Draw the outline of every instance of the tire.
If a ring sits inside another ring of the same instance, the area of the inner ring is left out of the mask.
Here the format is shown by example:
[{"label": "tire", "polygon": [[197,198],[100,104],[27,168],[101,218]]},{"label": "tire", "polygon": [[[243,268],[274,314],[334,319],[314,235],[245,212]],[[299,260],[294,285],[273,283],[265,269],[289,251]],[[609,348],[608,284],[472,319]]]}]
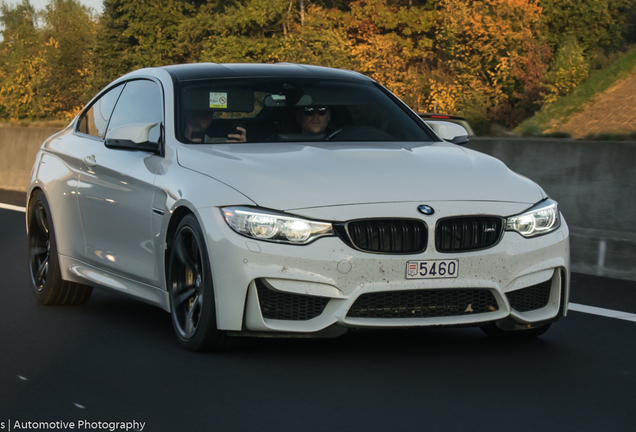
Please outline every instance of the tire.
[{"label": "tire", "polygon": [[497,338],[520,339],[537,337],[545,333],[550,327],[551,323],[546,324],[539,327],[529,329],[517,330],[504,330],[500,328],[494,323],[490,323],[479,328],[488,336]]},{"label": "tire", "polygon": [[31,278],[31,289],[38,302],[44,305],[76,305],[85,303],[91,296],[94,287],[63,280],[61,274],[55,233],[51,217],[50,207],[42,191],[37,191],[29,204],[28,214],[27,218],[29,259],[29,270]]},{"label": "tire", "polygon": [[203,234],[201,229],[194,215],[189,214],[182,219],[175,232],[169,252],[167,279],[170,300],[172,323],[178,339],[183,348],[190,351],[208,351],[226,349],[229,345],[229,338],[225,332],[217,329],[216,320],[215,300],[211,269]]}]

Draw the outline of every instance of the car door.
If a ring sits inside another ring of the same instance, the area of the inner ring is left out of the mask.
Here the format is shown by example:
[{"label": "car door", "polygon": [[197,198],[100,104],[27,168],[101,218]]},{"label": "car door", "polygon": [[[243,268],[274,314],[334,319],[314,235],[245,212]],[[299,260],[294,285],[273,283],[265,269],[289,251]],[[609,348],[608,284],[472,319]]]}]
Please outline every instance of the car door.
[{"label": "car door", "polygon": [[[161,156],[149,152],[107,148],[102,140],[95,143],[85,151],[78,190],[78,200],[86,244],[85,251],[87,263],[104,270],[148,284],[156,285],[154,244],[151,227],[153,186],[156,172]],[[134,123],[158,123],[150,132],[150,141],[160,142],[163,119],[163,94],[160,85],[150,80],[137,79],[126,82],[109,121],[106,134],[111,130]]]},{"label": "car door", "polygon": [[45,148],[49,151],[44,153],[41,163],[47,167],[38,173],[38,178],[46,184],[46,191],[56,211],[54,215],[58,232],[58,250],[60,254],[73,257],[82,258],[85,254],[85,246],[80,215],[78,211],[77,192],[80,174],[83,167],[83,157],[87,149],[92,147],[96,142],[102,142],[106,130],[107,124],[122,89],[124,85],[117,85],[102,92],[81,114],[73,129],[52,139]]}]

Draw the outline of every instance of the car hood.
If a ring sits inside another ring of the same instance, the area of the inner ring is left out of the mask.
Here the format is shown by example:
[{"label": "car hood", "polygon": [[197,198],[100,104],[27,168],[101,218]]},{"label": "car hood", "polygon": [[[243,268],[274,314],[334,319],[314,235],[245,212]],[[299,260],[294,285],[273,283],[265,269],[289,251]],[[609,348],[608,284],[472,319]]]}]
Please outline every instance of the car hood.
[{"label": "car hood", "polygon": [[[431,201],[497,201],[533,204],[545,197],[544,192],[532,181],[511,171],[499,160],[475,151],[447,143],[374,143],[284,143],[185,145],[178,148],[178,162],[182,166],[218,180],[237,190],[262,207],[281,210],[289,210],[340,205],[411,201],[424,203]],[[234,203],[218,203],[229,206]]]}]

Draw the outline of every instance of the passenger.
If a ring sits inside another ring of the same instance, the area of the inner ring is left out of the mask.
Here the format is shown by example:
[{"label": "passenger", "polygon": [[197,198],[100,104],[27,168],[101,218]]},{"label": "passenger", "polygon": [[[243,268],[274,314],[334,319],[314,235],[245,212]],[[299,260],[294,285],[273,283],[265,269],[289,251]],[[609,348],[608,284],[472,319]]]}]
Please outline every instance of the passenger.
[{"label": "passenger", "polygon": [[240,133],[230,133],[227,138],[221,137],[211,137],[206,134],[213,121],[213,111],[189,111],[186,116],[186,119],[184,131],[184,137],[189,141],[195,143],[229,143],[246,142],[246,129],[240,126],[235,129]]},{"label": "passenger", "polygon": [[231,143],[242,142],[246,142],[246,136],[247,132],[246,129],[241,126],[236,126],[236,130],[241,133],[237,134],[228,134],[228,140],[225,142]]}]

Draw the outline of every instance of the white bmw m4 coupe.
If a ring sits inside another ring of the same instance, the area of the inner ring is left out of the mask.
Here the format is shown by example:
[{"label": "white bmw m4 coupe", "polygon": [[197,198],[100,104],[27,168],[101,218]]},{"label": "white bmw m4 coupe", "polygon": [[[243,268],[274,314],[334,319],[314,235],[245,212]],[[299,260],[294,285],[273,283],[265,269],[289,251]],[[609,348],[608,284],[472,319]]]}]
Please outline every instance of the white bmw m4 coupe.
[{"label": "white bmw m4 coupe", "polygon": [[534,182],[513,172],[496,159],[461,146],[468,140],[462,126],[437,120],[426,123],[404,103],[374,80],[350,71],[291,64],[190,64],[144,69],[122,76],[103,89],[64,130],[47,139],[38,153],[29,186],[27,216],[30,272],[34,296],[42,304],[81,304],[88,300],[94,287],[114,290],[169,311],[177,337],[185,350],[220,350],[235,336],[335,337],[349,330],[435,326],[479,326],[491,337],[538,337],[567,312],[569,278],[569,232],[557,204]]}]

